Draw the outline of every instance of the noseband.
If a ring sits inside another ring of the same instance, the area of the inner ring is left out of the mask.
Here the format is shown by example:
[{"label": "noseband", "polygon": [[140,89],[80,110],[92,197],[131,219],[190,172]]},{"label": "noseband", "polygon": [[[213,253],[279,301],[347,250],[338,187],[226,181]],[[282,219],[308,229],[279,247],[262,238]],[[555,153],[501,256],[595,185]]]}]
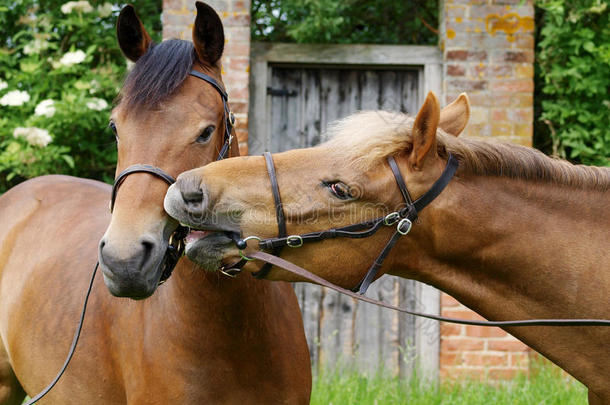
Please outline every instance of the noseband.
[{"label": "noseband", "polygon": [[[281,199],[272,157],[268,151],[264,155],[270,180],[275,206],[279,233],[278,237],[263,239],[252,235],[236,242],[243,260],[252,260],[241,251],[247,247],[247,240],[256,239],[259,243],[259,250],[271,250],[276,257],[283,247],[297,248],[307,243],[342,237],[358,239],[371,236],[383,227],[395,227],[395,232],[380,253],[363,278],[353,290],[364,295],[375,278],[385,259],[400,237],[409,233],[413,223],[419,212],[429,204],[445,189],[457,170],[459,162],[450,153],[446,166],[441,175],[427,192],[413,202],[403,177],[393,157],[389,156],[387,160],[404,201],[404,207],[383,217],[343,227],[297,235],[286,236],[286,230],[285,217],[281,203]],[[253,273],[255,277],[262,278],[266,276],[273,265],[266,263],[257,273]]]},{"label": "noseband", "polygon": [[[224,142],[216,160],[221,160],[227,157],[233,140],[233,134],[235,122],[235,117],[228,104],[228,96],[225,90],[215,79],[210,76],[192,69],[188,74],[210,83],[220,95],[223,103],[223,119],[225,123]],[[189,232],[189,228],[179,225],[178,227],[170,237],[162,265],[162,273],[159,284],[164,283],[171,275],[178,261],[184,252],[184,239]],[[176,181],[173,177],[162,169],[153,165],[143,164],[135,164],[122,171],[116,178],[113,185],[110,204],[110,212],[112,213],[119,188],[122,184],[127,176],[136,173],[147,173],[152,175],[161,179],[171,186]]]}]

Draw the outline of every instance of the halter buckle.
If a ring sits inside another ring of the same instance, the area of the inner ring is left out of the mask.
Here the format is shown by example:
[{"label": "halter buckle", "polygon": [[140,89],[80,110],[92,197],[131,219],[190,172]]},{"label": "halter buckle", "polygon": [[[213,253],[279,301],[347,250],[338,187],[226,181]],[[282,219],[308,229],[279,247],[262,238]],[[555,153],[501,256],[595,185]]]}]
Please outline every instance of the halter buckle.
[{"label": "halter buckle", "polygon": [[297,235],[291,235],[286,238],[286,245],[290,247],[295,248],[299,247],[303,245],[303,240],[301,236]]},{"label": "halter buckle", "polygon": [[384,223],[386,226],[390,226],[394,224],[399,221],[400,217],[400,214],[397,212],[393,212],[389,214],[384,218]]},{"label": "halter buckle", "polygon": [[234,113],[231,111],[229,111],[228,116],[228,120],[231,127],[234,127],[236,123],[236,119]]},{"label": "halter buckle", "polygon": [[404,218],[398,222],[397,228],[397,232],[402,235],[405,235],[409,233],[411,229],[412,225],[412,221],[408,218]]}]

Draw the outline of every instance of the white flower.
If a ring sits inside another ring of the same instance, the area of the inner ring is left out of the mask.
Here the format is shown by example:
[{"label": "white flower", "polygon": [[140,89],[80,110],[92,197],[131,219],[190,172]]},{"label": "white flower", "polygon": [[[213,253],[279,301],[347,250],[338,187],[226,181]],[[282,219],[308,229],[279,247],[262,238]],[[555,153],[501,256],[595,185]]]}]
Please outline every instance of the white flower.
[{"label": "white flower", "polygon": [[37,38],[33,41],[25,45],[23,51],[26,55],[41,53],[39,52],[48,48],[48,42],[45,41]]},{"label": "white flower", "polygon": [[8,83],[2,80],[0,80],[0,90],[2,90],[8,87]]},{"label": "white flower", "polygon": [[97,11],[99,15],[103,18],[107,17],[111,15],[113,10],[113,5],[110,3],[103,3],[105,4],[97,6]]},{"label": "white flower", "polygon": [[47,99],[42,101],[35,107],[35,115],[50,117],[52,117],[54,114],[56,110],[54,106],[54,101],[51,99]]},{"label": "white flower", "polygon": [[94,98],[90,100],[92,101],[87,102],[86,105],[88,108],[93,110],[100,111],[105,109],[108,107],[108,103],[104,99],[98,98]]},{"label": "white flower", "polygon": [[84,61],[86,57],[86,54],[81,50],[77,50],[73,52],[68,52],[63,55],[59,62],[61,65],[68,66],[72,66],[72,65],[80,63]]},{"label": "white flower", "polygon": [[87,13],[93,11],[93,7],[91,5],[88,1],[69,1],[61,6],[61,10],[64,14],[68,14],[74,11]]},{"label": "white flower", "polygon": [[0,105],[9,106],[20,106],[26,103],[30,100],[30,95],[24,91],[14,90],[5,94],[0,100]]},{"label": "white flower", "polygon": [[17,127],[13,132],[13,136],[16,138],[22,138],[26,140],[30,145],[44,147],[48,145],[52,140],[51,136],[49,135],[48,131],[40,128],[32,127]]}]

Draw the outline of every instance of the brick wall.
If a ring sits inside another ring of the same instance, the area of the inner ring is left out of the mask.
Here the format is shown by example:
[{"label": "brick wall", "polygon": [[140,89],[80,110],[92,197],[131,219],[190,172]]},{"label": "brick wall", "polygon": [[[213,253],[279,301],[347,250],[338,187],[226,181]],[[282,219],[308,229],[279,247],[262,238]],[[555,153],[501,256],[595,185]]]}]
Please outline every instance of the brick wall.
[{"label": "brick wall", "polygon": [[[443,87],[445,103],[452,101],[462,92],[467,92],[471,100],[472,116],[463,136],[475,136],[492,137],[531,146],[533,134],[533,105],[534,15],[532,0],[440,0],[440,44],[444,57],[444,74]],[[467,375],[478,378],[502,379],[511,377],[520,370],[527,370],[529,364],[528,347],[500,329],[442,324],[441,337],[440,375],[445,378]],[[441,315],[476,319],[483,319],[444,293],[441,300]]]},{"label": "brick wall", "polygon": [[[241,154],[247,154],[248,120],[247,116],[249,95],[248,85],[249,75],[250,29],[250,0],[206,0],[206,3],[213,7],[220,16],[224,26],[225,36],[225,48],[222,60],[223,71],[222,69],[223,80],[229,95],[229,102],[237,120],[236,131],[239,142]],[[191,32],[196,14],[194,0],[164,0],[162,17],[163,25],[163,38],[175,38],[191,40],[192,36]]]}]

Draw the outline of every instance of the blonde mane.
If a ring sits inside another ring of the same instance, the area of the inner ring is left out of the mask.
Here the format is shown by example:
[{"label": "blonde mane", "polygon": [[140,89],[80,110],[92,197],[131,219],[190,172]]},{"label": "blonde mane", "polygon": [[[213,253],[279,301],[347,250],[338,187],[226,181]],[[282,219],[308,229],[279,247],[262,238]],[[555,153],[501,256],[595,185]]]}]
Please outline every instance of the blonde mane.
[{"label": "blonde mane", "polygon": [[[460,173],[484,176],[495,176],[534,181],[549,182],[566,186],[604,191],[610,190],[610,168],[576,165],[563,160],[551,158],[535,149],[513,144],[473,138],[456,138],[439,129],[437,133],[438,152],[441,157],[446,157],[450,153],[457,157],[460,163]],[[326,142],[319,147],[330,148],[359,170],[368,170],[381,163],[389,155],[395,156],[411,148],[411,135],[414,119],[405,114],[385,111],[362,111],[332,123],[325,134]]]}]

